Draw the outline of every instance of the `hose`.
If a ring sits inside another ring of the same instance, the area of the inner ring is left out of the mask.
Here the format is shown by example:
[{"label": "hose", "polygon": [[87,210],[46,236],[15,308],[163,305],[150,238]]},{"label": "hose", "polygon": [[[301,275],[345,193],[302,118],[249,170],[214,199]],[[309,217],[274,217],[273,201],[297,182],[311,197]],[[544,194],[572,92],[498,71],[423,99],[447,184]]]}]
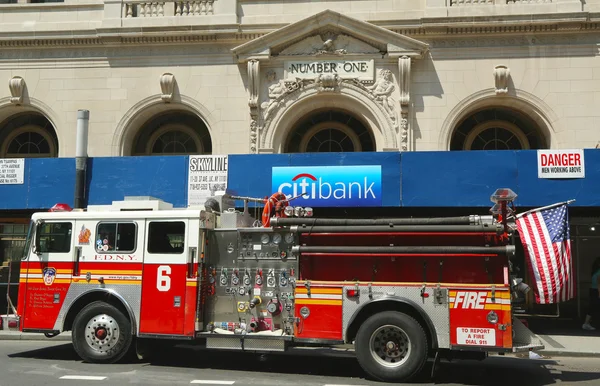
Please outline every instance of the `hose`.
[{"label": "hose", "polygon": [[390,218],[368,219],[351,219],[329,218],[275,218],[271,220],[271,226],[282,226],[303,225],[308,226],[331,225],[345,226],[356,225],[364,225],[368,226],[379,225],[446,225],[470,225],[468,224],[478,225],[488,220],[490,223],[492,220],[492,216],[483,216],[474,215],[470,216],[450,217],[414,218]]},{"label": "hose", "polygon": [[485,254],[514,254],[515,250],[515,246],[511,245],[505,246],[484,247],[478,246],[296,246],[292,247],[292,253],[364,253],[368,255],[370,253],[460,253]]},{"label": "hose", "polygon": [[365,225],[337,226],[309,226],[303,225],[290,227],[290,232],[305,233],[361,233],[378,232],[382,233],[389,232],[471,232],[475,233],[492,232],[502,232],[502,228],[495,225],[491,226],[487,224],[483,225],[409,225],[387,226],[379,225],[369,226]]}]

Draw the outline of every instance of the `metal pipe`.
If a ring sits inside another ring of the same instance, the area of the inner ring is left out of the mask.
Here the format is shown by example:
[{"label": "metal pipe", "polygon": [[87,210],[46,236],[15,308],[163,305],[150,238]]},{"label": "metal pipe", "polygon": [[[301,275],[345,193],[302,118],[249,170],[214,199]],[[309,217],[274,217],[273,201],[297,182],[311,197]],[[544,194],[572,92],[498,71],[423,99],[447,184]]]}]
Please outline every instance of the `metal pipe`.
[{"label": "metal pipe", "polygon": [[493,216],[489,216],[469,215],[471,216],[449,217],[415,218],[389,218],[367,219],[351,219],[329,218],[277,218],[271,219],[272,226],[280,226],[303,225],[310,226],[335,225],[339,226],[364,225],[413,225],[476,225],[487,223],[491,224],[493,220]]},{"label": "metal pipe", "polygon": [[436,225],[410,225],[388,226],[379,225],[371,226],[364,225],[360,226],[309,226],[303,225],[290,227],[290,232],[313,233],[349,233],[392,232],[477,232],[481,233],[486,232],[502,232],[501,224],[492,226],[486,225]]},{"label": "metal pipe", "polygon": [[85,204],[86,173],[88,138],[89,114],[89,110],[78,110],[77,113],[76,152],[76,171],[75,188],[74,207],[78,209],[84,208]]},{"label": "metal pipe", "polygon": [[363,253],[367,254],[374,253],[437,253],[444,254],[451,253],[506,254],[514,254],[515,250],[515,245],[508,245],[506,246],[483,247],[481,246],[296,246],[292,247],[292,253],[299,253]]}]

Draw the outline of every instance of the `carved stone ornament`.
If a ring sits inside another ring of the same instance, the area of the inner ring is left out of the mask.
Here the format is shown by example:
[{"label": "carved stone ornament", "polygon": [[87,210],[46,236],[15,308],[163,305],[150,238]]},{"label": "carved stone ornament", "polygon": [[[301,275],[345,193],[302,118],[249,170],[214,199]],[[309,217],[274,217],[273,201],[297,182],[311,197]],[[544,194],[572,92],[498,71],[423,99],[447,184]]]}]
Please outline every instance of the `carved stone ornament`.
[{"label": "carved stone ornament", "polygon": [[173,74],[169,73],[164,73],[160,79],[160,85],[162,93],[161,98],[164,102],[168,103],[172,101],[175,85],[175,78]]},{"label": "carved stone ornament", "polygon": [[411,62],[411,58],[407,56],[402,56],[399,60],[399,77],[400,99],[400,105],[404,106],[408,105],[410,101],[410,92]]},{"label": "carved stone ornament", "polygon": [[253,116],[252,118],[251,116],[250,131],[250,149],[251,153],[255,153],[257,152],[258,138],[258,125],[257,118]]},{"label": "carved stone ornament", "polygon": [[320,74],[315,78],[315,82],[318,86],[318,92],[329,91],[337,91],[342,80],[342,78],[337,74]]},{"label": "carved stone ornament", "polygon": [[392,120],[396,120],[395,102],[391,95],[395,89],[395,85],[392,81],[392,75],[390,70],[386,69],[382,69],[379,73],[379,76],[371,87],[367,87],[374,99],[382,105]]},{"label": "carved stone ornament", "polygon": [[260,80],[259,75],[259,61],[255,60],[249,60],[247,64],[248,78],[249,100],[249,105],[250,109],[258,107],[259,87]]},{"label": "carved stone ornament", "polygon": [[259,96],[260,74],[260,62],[256,60],[251,60],[247,62],[249,98],[248,103],[250,110],[251,121],[250,126],[250,153],[256,153],[258,149],[257,147],[258,131],[258,102]]},{"label": "carved stone ornament", "polygon": [[[295,80],[289,80],[277,79],[276,71],[270,70],[266,73],[268,88],[268,99],[261,104],[261,112],[258,127],[258,141],[261,147],[267,147],[272,146],[273,120],[285,110],[292,101],[326,91],[349,95],[353,95],[355,99],[363,99],[363,103],[370,104],[377,108],[375,113],[379,120],[380,124],[386,127],[383,131],[386,148],[399,148],[397,132],[398,132],[398,118],[396,114],[396,103],[391,95],[395,89],[391,71],[387,69],[379,70],[379,76],[373,85],[369,86],[357,78],[343,78],[330,74],[323,74],[311,79],[296,78]],[[407,138],[407,121],[405,121],[404,134]],[[405,138],[403,148],[407,148],[407,139]]]},{"label": "carved stone ornament", "polygon": [[408,150],[408,113],[403,111],[401,114],[400,127],[400,135],[401,139],[400,144],[400,148],[403,152]]},{"label": "carved stone ornament", "polygon": [[310,85],[317,88],[317,92],[330,91],[340,91],[342,85],[351,85],[364,91],[371,98],[381,106],[386,113],[389,119],[396,125],[396,110],[395,106],[396,102],[391,96],[395,88],[392,78],[391,70],[383,69],[379,71],[379,76],[372,86],[365,86],[362,82],[355,78],[344,79],[335,74],[321,74],[313,79],[304,79],[298,78],[293,81],[286,81],[282,79],[276,80],[276,73],[271,69],[266,75],[267,82],[274,82],[268,88],[268,94],[269,100],[262,103],[261,106],[264,121],[269,119],[273,111],[280,107],[282,99],[297,90],[302,89]]},{"label": "carved stone ornament", "polygon": [[285,56],[303,55],[308,56],[333,55],[341,56],[349,53],[372,54],[380,54],[379,49],[350,36],[341,34],[337,35],[333,33],[325,33],[311,36],[282,50],[278,55]]},{"label": "carved stone ornament", "polygon": [[9,80],[9,87],[11,95],[10,102],[18,105],[23,103],[23,94],[25,86],[25,82],[23,78],[18,76],[15,76]]},{"label": "carved stone ornament", "polygon": [[494,69],[495,86],[495,90],[497,95],[504,94],[508,93],[508,82],[510,74],[510,71],[508,67],[504,65],[497,65]]}]

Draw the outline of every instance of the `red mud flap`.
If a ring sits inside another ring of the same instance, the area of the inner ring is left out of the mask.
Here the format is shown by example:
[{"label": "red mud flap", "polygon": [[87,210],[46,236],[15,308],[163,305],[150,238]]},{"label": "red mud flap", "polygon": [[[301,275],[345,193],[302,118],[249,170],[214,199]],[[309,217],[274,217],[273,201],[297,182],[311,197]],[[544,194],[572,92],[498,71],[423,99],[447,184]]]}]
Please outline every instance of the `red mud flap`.
[{"label": "red mud flap", "polygon": [[543,350],[545,347],[540,338],[526,327],[519,319],[513,317],[513,331],[514,335],[513,340],[513,345],[512,352],[520,352],[536,350]]},{"label": "red mud flap", "polygon": [[10,331],[20,331],[19,326],[20,328],[20,317],[17,315],[12,314],[10,315],[0,315],[1,322],[0,324],[0,328],[1,330]]}]

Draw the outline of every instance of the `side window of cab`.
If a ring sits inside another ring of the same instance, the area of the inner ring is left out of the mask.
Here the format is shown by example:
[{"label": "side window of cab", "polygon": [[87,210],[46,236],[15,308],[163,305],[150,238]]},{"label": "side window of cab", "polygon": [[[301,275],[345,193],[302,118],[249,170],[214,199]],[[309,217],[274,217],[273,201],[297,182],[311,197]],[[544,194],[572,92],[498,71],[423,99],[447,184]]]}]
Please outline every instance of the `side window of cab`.
[{"label": "side window of cab", "polygon": [[73,226],[72,222],[44,222],[41,226],[39,231],[40,233],[39,237],[40,251],[42,253],[67,253],[71,252],[72,234],[72,230]]}]

